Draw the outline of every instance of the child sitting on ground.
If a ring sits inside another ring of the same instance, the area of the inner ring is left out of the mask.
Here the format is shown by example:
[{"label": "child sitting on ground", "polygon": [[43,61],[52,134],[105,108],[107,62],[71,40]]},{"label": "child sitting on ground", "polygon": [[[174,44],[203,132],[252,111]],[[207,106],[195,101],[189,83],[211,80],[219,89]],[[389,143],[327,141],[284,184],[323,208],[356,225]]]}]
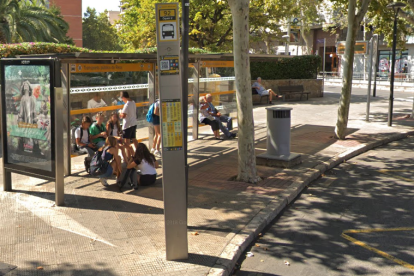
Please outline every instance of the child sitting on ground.
[{"label": "child sitting on ground", "polygon": [[75,130],[75,134],[76,144],[80,153],[87,153],[89,158],[93,156],[95,151],[96,151],[96,146],[92,143],[90,141],[89,129],[92,122],[90,118],[87,116],[83,116],[81,126],[79,127]]},{"label": "child sitting on ground", "polygon": [[[98,176],[100,181],[103,186],[108,186],[106,178],[110,178],[113,174],[117,176],[118,180],[121,173],[121,162],[120,158],[118,154],[118,144],[116,138],[111,136],[105,139],[105,145],[98,150],[103,152],[101,157],[106,164],[106,171],[102,174]],[[92,172],[94,169],[91,165]]]},{"label": "child sitting on ground", "polygon": [[[159,166],[154,155],[150,153],[146,145],[142,143],[138,143],[138,145],[134,155],[131,161],[123,168],[122,181],[117,185],[121,188],[127,181],[129,177],[131,184],[134,189],[138,189],[139,185],[146,186],[154,184],[156,180],[156,170]],[[136,166],[141,173],[137,175]]]}]

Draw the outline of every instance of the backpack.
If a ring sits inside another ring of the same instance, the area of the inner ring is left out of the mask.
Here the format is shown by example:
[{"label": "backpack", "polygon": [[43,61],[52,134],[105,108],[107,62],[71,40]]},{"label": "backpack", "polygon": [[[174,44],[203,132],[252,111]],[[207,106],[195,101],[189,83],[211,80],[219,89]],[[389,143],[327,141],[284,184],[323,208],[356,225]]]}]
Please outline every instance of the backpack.
[{"label": "backpack", "polygon": [[151,104],[147,113],[146,118],[147,122],[152,123],[153,123],[153,118],[155,106],[155,103]]},{"label": "backpack", "polygon": [[105,156],[105,152],[110,148],[105,148],[101,151],[97,151],[92,158],[90,162],[90,169],[89,171],[90,175],[94,176],[98,176],[103,174],[106,173],[109,164],[110,163],[104,160]]}]

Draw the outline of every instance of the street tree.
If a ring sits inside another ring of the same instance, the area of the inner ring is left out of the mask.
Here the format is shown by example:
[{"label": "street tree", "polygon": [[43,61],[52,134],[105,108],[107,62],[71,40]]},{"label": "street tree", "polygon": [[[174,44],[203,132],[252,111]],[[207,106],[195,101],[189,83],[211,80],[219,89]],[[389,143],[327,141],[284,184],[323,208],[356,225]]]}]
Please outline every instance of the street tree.
[{"label": "street tree", "polygon": [[88,7],[84,15],[82,24],[83,38],[83,46],[90,49],[96,50],[113,51],[117,51],[122,50],[116,28],[110,24],[109,20],[107,16],[107,10],[97,15],[96,9]]},{"label": "street tree", "polygon": [[257,174],[254,139],[254,126],[251,87],[250,63],[249,56],[249,0],[228,0],[232,15],[233,21],[233,48],[236,91],[237,103],[239,136],[238,141],[238,173],[237,180],[252,183],[257,183],[260,179]]},{"label": "street tree", "polygon": [[[227,0],[222,0],[206,2],[205,0],[192,0],[191,5],[189,18],[190,32],[189,30],[190,47],[195,47],[217,52],[231,51],[233,44],[233,23],[230,8]],[[120,36],[127,49],[135,49],[149,47],[155,47],[156,43],[155,28],[155,20],[154,5],[161,0],[124,0],[122,6],[124,9],[121,19]],[[270,43],[275,37],[281,37],[280,22],[292,15],[296,5],[296,0],[279,0],[275,1],[267,0],[250,0],[249,26],[250,38],[253,41],[263,41],[268,44],[267,52],[270,53]],[[165,2],[173,2],[176,0],[166,0]]]},{"label": "street tree", "polygon": [[311,25],[316,23],[320,23],[319,12],[322,6],[322,1],[316,0],[305,0],[297,2],[297,8],[295,12],[300,19],[300,33],[305,43],[305,50],[304,55],[311,55],[313,51],[313,43],[312,34],[310,30]]},{"label": "street tree", "polygon": [[37,42],[67,42],[68,40],[66,34],[69,27],[68,23],[63,18],[57,9],[48,9],[42,1],[28,0],[24,0],[20,1],[16,0],[0,0],[0,43]]},{"label": "street tree", "polygon": [[335,134],[338,139],[345,139],[349,115],[353,75],[354,54],[357,31],[360,27],[365,15],[367,12],[371,0],[364,0],[360,1],[354,0],[341,0],[336,4],[345,6],[347,1],[347,26],[348,26],[346,39],[345,52],[343,56],[343,63],[342,88],[338,111],[338,116],[335,130]]},{"label": "street tree", "polygon": [[280,0],[276,1],[262,0],[250,0],[249,23],[249,27],[251,36],[250,39],[253,42],[259,41],[259,42],[263,41],[266,46],[266,54],[273,54],[271,47],[271,42],[282,40],[283,33],[281,28],[283,23],[288,21],[291,17],[295,16],[297,9],[297,5],[296,1],[290,0]]}]

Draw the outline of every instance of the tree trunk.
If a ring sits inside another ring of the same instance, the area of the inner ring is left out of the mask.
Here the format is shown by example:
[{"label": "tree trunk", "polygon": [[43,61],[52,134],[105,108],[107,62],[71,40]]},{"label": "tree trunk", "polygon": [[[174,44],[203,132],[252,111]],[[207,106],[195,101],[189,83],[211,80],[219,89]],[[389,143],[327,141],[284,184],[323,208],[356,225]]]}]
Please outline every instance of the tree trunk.
[{"label": "tree trunk", "polygon": [[354,54],[357,30],[359,27],[368,9],[371,0],[362,0],[360,7],[357,13],[357,0],[348,0],[348,29],[345,48],[345,52],[343,58],[344,60],[342,64],[343,65],[342,88],[340,101],[339,105],[337,122],[335,130],[335,134],[338,139],[345,139],[348,121],[352,86],[353,72]]},{"label": "tree trunk", "polygon": [[311,55],[313,51],[313,46],[312,31],[308,29],[307,31],[302,25],[301,30],[302,37],[305,43],[305,50],[306,48],[304,55]]},{"label": "tree trunk", "polygon": [[[301,10],[301,15],[302,17],[300,29],[300,32],[305,43],[306,47],[305,46],[306,49],[304,53],[302,53],[303,56],[303,54],[307,55],[311,55],[313,51],[313,37],[312,32],[306,25],[306,21],[302,18],[306,18],[305,17],[303,10]],[[302,50],[303,52],[303,47]]]},{"label": "tree trunk", "polygon": [[238,126],[239,130],[238,135],[238,173],[237,180],[252,183],[256,183],[261,179],[257,176],[254,137],[254,129],[252,97],[251,88],[250,62],[249,57],[249,0],[228,0],[232,15],[233,21],[233,44],[234,66],[236,81],[236,91],[238,118]]},{"label": "tree trunk", "polygon": [[351,95],[353,75],[353,71],[354,53],[356,38],[356,32],[360,22],[356,22],[356,17],[355,13],[356,9],[356,0],[349,0],[348,9],[348,29],[346,41],[345,53],[344,53],[342,66],[343,66],[342,84],[342,88],[338,112],[338,116],[335,130],[335,134],[338,139],[345,139],[349,113]]},{"label": "tree trunk", "polygon": [[268,55],[272,54],[271,47],[271,42],[269,37],[266,37],[266,41],[265,39],[264,42],[266,46],[266,54],[270,54]]}]

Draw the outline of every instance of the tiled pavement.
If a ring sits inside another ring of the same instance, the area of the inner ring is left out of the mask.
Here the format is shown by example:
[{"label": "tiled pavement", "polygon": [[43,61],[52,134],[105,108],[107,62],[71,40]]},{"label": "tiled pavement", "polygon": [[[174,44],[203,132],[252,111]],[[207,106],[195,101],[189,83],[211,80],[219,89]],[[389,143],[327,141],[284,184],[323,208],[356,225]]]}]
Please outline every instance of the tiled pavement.
[{"label": "tiled pavement", "polygon": [[[406,131],[407,128],[385,128],[377,124],[369,124],[359,121],[353,123],[347,140],[338,141],[333,138],[333,128],[325,125],[295,124],[292,128],[292,151],[303,154],[303,164],[290,169],[258,167],[259,174],[264,180],[257,185],[230,181],[237,173],[237,140],[216,141],[208,138],[191,142],[189,146],[189,184],[188,219],[189,259],[182,261],[165,261],[163,208],[161,179],[162,170],[155,186],[118,192],[112,179],[110,188],[104,188],[97,179],[86,176],[82,170],[82,157],[75,158],[74,170],[79,172],[65,179],[65,207],[54,206],[54,183],[13,175],[14,192],[0,192],[0,263],[16,266],[7,276],[16,275],[193,275],[206,275],[219,259],[225,247],[252,219],[259,212],[267,206],[272,199],[286,189],[303,174],[322,162],[344,152],[358,148],[361,144],[381,139],[395,133]],[[266,125],[261,123],[256,126],[257,153],[263,153],[266,146]]]}]

